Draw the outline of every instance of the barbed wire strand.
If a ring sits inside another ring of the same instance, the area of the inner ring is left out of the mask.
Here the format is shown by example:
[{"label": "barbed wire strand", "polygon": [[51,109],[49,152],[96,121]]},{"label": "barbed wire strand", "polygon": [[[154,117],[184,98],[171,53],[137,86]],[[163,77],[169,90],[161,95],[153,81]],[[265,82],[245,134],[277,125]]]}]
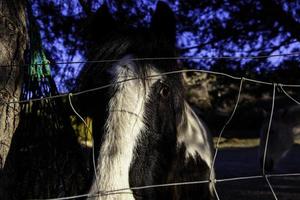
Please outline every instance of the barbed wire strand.
[{"label": "barbed wire strand", "polygon": [[287,177],[300,176],[300,173],[287,173],[285,174],[266,174],[266,176],[271,177],[283,177],[283,176]]},{"label": "barbed wire strand", "polygon": [[266,134],[266,139],[264,148],[263,159],[262,174],[265,175],[266,169],[265,171],[266,163],[266,156],[268,147],[269,137],[270,132],[273,118],[274,107],[275,101],[276,84],[273,84],[272,100],[271,111],[269,120],[268,124],[268,128]]},{"label": "barbed wire strand", "polygon": [[[221,130],[219,134],[214,155],[212,162],[212,164],[210,172],[210,178],[211,180],[213,176],[213,172],[217,156],[219,148],[220,141],[224,131],[227,126],[231,121],[237,109],[241,93],[243,82],[244,78],[241,78],[240,83],[239,89],[236,102],[233,110],[230,117],[228,119]],[[213,188],[215,192],[216,196],[217,199],[220,200],[217,190],[214,184],[213,183]]]},{"label": "barbed wire strand", "polygon": [[[211,74],[224,76],[235,80],[240,80],[243,78],[245,82],[246,81],[260,84],[269,85],[273,85],[274,83],[272,82],[261,81],[259,80],[253,79],[242,77],[238,77],[230,75],[225,73],[212,71],[205,70],[189,69],[186,69],[182,70],[178,70],[167,72],[166,72],[156,75],[148,76],[144,78],[153,78],[164,75],[178,74],[181,73],[192,72],[207,73]],[[124,80],[109,84],[97,87],[90,89],[84,90],[77,92],[75,92],[71,95],[75,96],[87,93],[93,92],[114,86],[116,84],[120,84],[124,82],[139,79],[136,77],[133,78],[125,79]],[[69,95],[69,93],[65,93],[61,94],[47,97],[31,99],[29,100],[11,101],[5,102],[7,101],[0,100],[0,104],[8,104],[25,103],[39,101],[50,99],[60,98],[65,97]],[[277,84],[282,86],[283,87],[300,87],[300,84],[289,84],[275,83]]]},{"label": "barbed wire strand", "polygon": [[275,200],[278,200],[278,198],[272,186],[268,177],[269,176],[264,176],[265,179],[270,189]]},{"label": "barbed wire strand", "polygon": [[290,95],[289,95],[287,91],[286,93],[286,91],[280,83],[279,85],[280,89],[284,92],[285,95],[297,104],[300,105],[300,102],[294,98]]},{"label": "barbed wire strand", "polygon": [[267,176],[266,175],[266,159],[268,147],[269,140],[271,127],[273,119],[274,108],[275,104],[276,90],[277,84],[274,83],[273,86],[272,100],[272,104],[270,116],[269,120],[268,127],[266,135],[266,139],[265,144],[263,158],[263,163],[262,172],[265,179],[270,189],[275,200],[279,200],[278,199],[270,182]]},{"label": "barbed wire strand", "polygon": [[[111,194],[115,194],[116,192],[120,192],[130,190],[140,190],[153,188],[166,187],[179,186],[188,185],[203,184],[208,183],[211,181],[209,180],[199,180],[199,181],[179,182],[170,183],[164,184],[160,184],[141,186],[137,187],[125,188],[115,190],[98,192],[93,194],[84,194],[58,198],[38,199],[29,199],[32,200],[68,200],[73,199],[86,197],[89,198],[99,196],[103,196]],[[265,176],[270,177],[287,177],[300,176],[300,173],[286,173],[282,174],[267,174],[264,176],[262,175],[246,176],[229,178],[217,179],[214,181],[218,183],[224,182],[228,182],[245,180],[256,179],[265,178]]]},{"label": "barbed wire strand", "polygon": [[[278,57],[290,57],[299,56],[300,52],[291,52],[293,53],[279,54],[266,55],[254,56],[188,56],[168,57],[153,57],[135,58],[127,59],[130,61],[135,61],[164,60],[207,60],[228,59],[262,59]],[[106,63],[117,62],[120,60],[118,59],[109,59],[105,60],[97,60],[77,61],[64,61],[50,62],[50,64],[60,65],[63,64],[85,64],[102,63]],[[0,65],[0,67],[9,67],[28,66],[32,64],[24,63],[26,64],[8,64]],[[42,63],[38,63],[34,65],[43,65]]]},{"label": "barbed wire strand", "polygon": [[96,178],[96,182],[95,180],[98,190],[100,190],[100,186],[98,182],[97,170],[95,158],[95,154],[94,141],[92,132],[89,127],[88,125],[82,116],[78,113],[74,107],[71,99],[72,95],[72,93],[69,93],[68,98],[69,103],[71,108],[73,111],[84,124],[85,127],[87,131],[91,134],[92,150],[92,156],[93,170]]}]

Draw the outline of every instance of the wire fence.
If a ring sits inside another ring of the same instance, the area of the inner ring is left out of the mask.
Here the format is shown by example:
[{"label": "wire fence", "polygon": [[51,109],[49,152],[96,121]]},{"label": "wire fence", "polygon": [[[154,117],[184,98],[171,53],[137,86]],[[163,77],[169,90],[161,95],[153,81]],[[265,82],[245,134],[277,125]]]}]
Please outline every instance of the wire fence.
[{"label": "wire fence", "polygon": [[[290,52],[292,53],[287,53],[263,55],[258,55],[238,56],[189,56],[169,57],[154,57],[134,58],[129,59],[127,60],[134,61],[146,61],[165,60],[219,60],[224,59],[228,60],[237,59],[241,60],[242,59],[265,59],[279,57],[296,57],[300,56],[300,52]],[[78,61],[64,61],[50,62],[49,60],[49,63],[54,65],[69,64],[82,64],[103,63],[110,63],[117,62],[120,60],[118,59],[106,59],[104,60],[98,60]],[[24,64],[4,64],[0,65],[0,67],[24,67],[32,65],[27,63],[26,63]],[[34,65],[45,65],[43,64],[38,64],[38,63]]]},{"label": "wire fence", "polygon": [[[276,94],[276,89],[278,88],[282,90],[285,95],[300,106],[300,102],[290,95],[284,88],[299,88],[300,85],[296,84],[287,84],[263,81],[252,79],[245,77],[239,77],[224,73],[205,70],[191,69],[186,69],[184,70],[170,71],[156,75],[144,77],[147,79],[152,79],[159,76],[184,73],[189,72],[195,72],[206,73],[220,76],[224,76],[232,79],[240,81],[238,94],[231,114],[218,135],[217,142],[215,146],[215,152],[212,163],[212,169],[213,171],[220,147],[221,139],[224,131],[231,122],[239,105],[242,90],[244,82],[248,82],[271,86],[273,87],[272,98],[272,102],[266,137],[266,144],[264,148],[263,159],[263,165],[261,175],[247,176],[234,177],[222,179],[216,179],[212,176],[213,172],[210,172],[211,175],[209,180],[204,180],[185,182],[178,182],[154,185],[148,185],[136,187],[124,188],[108,191],[99,191],[93,194],[90,193],[72,196],[57,198],[51,198],[46,200],[64,200],[82,198],[90,198],[98,196],[103,196],[127,193],[131,193],[136,190],[142,190],[152,188],[156,188],[176,186],[191,185],[208,183],[212,182],[216,183],[236,181],[256,179],[264,179],[266,182],[275,200],[277,200],[278,196],[274,190],[272,185],[268,179],[272,177],[287,177],[300,176],[300,173],[290,173],[270,174],[265,170],[265,166],[271,127],[273,118]],[[133,77],[121,81],[86,90],[70,93],[66,93],[54,96],[20,101],[7,101],[0,100],[0,104],[19,104],[37,101],[41,101],[47,99],[53,99],[57,98],[68,97],[68,101],[73,111],[80,119],[84,124],[86,128],[90,131],[88,126],[83,118],[74,107],[72,101],[72,96],[75,96],[99,91],[106,88],[129,81],[137,80],[139,78]],[[161,58],[145,58],[129,59],[134,61],[141,60],[168,60],[172,59],[176,60],[185,59],[241,59],[245,58],[254,59],[259,59],[271,57],[286,56],[299,56],[300,52],[295,52],[297,53],[264,56],[238,57],[219,57],[215,58],[209,57],[183,57]],[[103,60],[99,61],[66,62],[59,62],[55,64],[86,63],[94,63],[115,62],[119,60]],[[217,200],[223,199],[219,195],[216,187],[213,187]],[[95,156],[93,153],[93,165],[95,176],[97,177],[95,160]],[[1,67],[10,67],[13,65],[2,65]]]}]

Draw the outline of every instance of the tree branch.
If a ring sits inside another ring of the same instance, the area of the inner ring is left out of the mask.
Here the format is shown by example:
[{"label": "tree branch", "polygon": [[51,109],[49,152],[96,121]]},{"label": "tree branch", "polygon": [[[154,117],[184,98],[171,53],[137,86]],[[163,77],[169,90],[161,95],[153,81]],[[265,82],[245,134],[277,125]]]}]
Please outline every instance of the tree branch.
[{"label": "tree branch", "polygon": [[82,7],[84,11],[87,15],[88,16],[90,16],[92,12],[92,1],[88,0],[79,0],[79,2]]},{"label": "tree branch", "polygon": [[181,48],[179,49],[181,53],[183,53],[191,49],[197,48],[198,49],[205,47],[205,46],[219,41],[223,39],[216,38],[214,39],[213,39],[207,42],[199,44],[192,46]]},{"label": "tree branch", "polygon": [[272,18],[279,22],[284,28],[284,29],[292,35],[292,37],[296,38],[299,42],[300,40],[300,24],[295,20],[293,16],[283,10],[282,6],[277,3],[276,0],[262,0],[261,2],[263,6],[263,8],[266,13],[266,17],[270,19],[271,18]]}]

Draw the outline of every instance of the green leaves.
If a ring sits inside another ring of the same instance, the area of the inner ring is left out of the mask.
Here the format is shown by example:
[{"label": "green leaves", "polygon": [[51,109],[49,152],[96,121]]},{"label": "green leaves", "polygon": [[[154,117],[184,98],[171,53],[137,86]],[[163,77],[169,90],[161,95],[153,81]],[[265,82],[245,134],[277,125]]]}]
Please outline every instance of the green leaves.
[{"label": "green leaves", "polygon": [[50,63],[45,54],[43,50],[39,49],[41,50],[37,50],[33,51],[31,58],[31,63],[29,67],[29,75],[32,81],[33,80],[41,81],[41,79],[45,77],[50,77],[51,75]]}]

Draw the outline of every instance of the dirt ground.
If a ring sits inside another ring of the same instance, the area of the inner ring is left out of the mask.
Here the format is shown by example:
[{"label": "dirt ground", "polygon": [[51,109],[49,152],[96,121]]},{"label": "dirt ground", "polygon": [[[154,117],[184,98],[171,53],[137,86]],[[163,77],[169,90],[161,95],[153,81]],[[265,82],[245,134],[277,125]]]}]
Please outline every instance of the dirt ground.
[{"label": "dirt ground", "polygon": [[[252,139],[248,141],[242,140],[234,139],[229,141],[223,141],[216,160],[216,169],[217,179],[220,179],[236,177],[258,175],[262,175],[258,160],[258,140]],[[221,182],[217,183],[217,190],[221,200],[270,200],[275,199],[272,194],[264,178],[257,178],[259,179],[244,180],[225,182]],[[300,200],[300,176],[287,176],[285,177],[270,177],[269,179],[278,198],[278,200]],[[291,173],[300,173],[300,145],[296,143],[286,157],[282,159],[276,168],[272,173],[274,174]]]}]

